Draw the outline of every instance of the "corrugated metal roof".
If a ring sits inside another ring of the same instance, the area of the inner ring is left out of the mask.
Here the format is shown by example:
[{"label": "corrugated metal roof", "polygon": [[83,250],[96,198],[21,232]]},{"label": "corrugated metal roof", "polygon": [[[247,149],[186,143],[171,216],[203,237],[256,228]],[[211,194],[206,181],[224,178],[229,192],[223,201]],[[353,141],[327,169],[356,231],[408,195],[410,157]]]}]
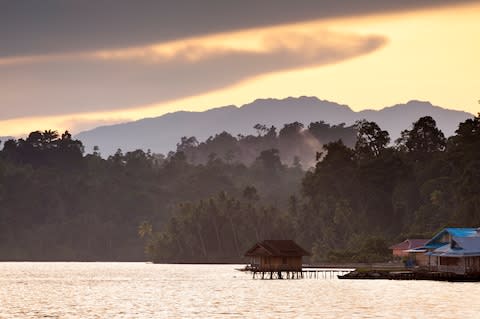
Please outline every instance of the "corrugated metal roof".
[{"label": "corrugated metal roof", "polygon": [[471,237],[453,237],[452,242],[442,246],[429,254],[433,256],[452,257],[475,256],[480,256],[480,236],[475,236]]},{"label": "corrugated metal roof", "polygon": [[394,250],[404,250],[408,249],[409,245],[408,241],[406,240],[402,242],[391,246],[390,245],[389,249]]},{"label": "corrugated metal roof", "polygon": [[427,252],[427,250],[420,247],[420,248],[405,250],[405,252],[410,253],[423,253]]},{"label": "corrugated metal roof", "polygon": [[406,240],[400,243],[390,246],[389,249],[396,250],[406,250],[419,248],[424,246],[429,240],[427,239],[406,239]]},{"label": "corrugated metal roof", "polygon": [[454,237],[472,237],[479,236],[479,234],[477,230],[477,228],[446,228],[447,231]]},{"label": "corrugated metal roof", "polygon": [[477,228],[445,228],[434,236],[432,239],[425,244],[425,248],[435,249],[443,246],[449,242],[439,241],[443,235],[448,234],[452,237],[462,238],[475,237],[479,237],[480,233]]}]

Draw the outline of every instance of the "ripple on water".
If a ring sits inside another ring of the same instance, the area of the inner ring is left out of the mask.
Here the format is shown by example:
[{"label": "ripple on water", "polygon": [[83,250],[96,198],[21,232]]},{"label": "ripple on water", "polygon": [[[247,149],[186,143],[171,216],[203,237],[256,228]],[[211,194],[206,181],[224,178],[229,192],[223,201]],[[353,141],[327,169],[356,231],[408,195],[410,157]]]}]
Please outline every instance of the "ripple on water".
[{"label": "ripple on water", "polygon": [[480,283],[455,283],[416,281],[363,280],[359,281],[311,279],[297,280],[252,280],[250,275],[236,271],[234,265],[156,265],[144,263],[0,263],[0,318],[153,318],[325,318],[479,318],[480,308]]}]

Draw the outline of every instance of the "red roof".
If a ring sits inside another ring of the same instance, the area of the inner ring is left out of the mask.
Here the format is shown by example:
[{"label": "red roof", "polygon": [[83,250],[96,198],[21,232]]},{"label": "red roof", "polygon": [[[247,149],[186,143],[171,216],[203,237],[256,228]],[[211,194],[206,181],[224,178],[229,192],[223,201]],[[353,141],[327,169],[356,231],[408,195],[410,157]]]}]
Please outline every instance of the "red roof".
[{"label": "red roof", "polygon": [[396,250],[405,250],[416,249],[424,246],[429,240],[430,239],[406,239],[406,240],[400,243],[390,246],[389,249]]},{"label": "red roof", "polygon": [[244,254],[248,257],[253,256],[265,256],[288,257],[295,257],[308,256],[312,255],[297,244],[292,240],[265,240],[256,244]]}]

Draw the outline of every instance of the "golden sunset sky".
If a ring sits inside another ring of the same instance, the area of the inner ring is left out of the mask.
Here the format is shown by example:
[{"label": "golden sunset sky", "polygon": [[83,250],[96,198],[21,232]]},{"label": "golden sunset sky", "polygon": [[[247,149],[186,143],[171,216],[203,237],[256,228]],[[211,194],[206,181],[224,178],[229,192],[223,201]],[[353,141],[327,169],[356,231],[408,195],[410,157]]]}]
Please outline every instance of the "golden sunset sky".
[{"label": "golden sunset sky", "polygon": [[[18,136],[37,129],[71,130],[75,133],[101,125],[130,121],[181,110],[200,111],[219,106],[246,104],[258,98],[283,98],[291,96],[313,96],[348,105],[354,110],[378,109],[414,99],[428,101],[438,106],[475,113],[480,111],[480,2],[465,1],[460,3],[377,10],[333,14],[316,18],[314,14],[283,21],[275,20],[270,25],[255,23],[188,33],[157,41],[154,36],[137,41],[101,45],[103,34],[91,45],[76,44],[75,34],[68,38],[72,45],[68,47],[61,47],[60,35],[52,40],[52,45],[35,47],[33,40],[0,57],[0,136]],[[11,30],[9,34],[4,32],[1,37],[22,37]],[[8,46],[13,47],[19,42],[11,39]]]}]

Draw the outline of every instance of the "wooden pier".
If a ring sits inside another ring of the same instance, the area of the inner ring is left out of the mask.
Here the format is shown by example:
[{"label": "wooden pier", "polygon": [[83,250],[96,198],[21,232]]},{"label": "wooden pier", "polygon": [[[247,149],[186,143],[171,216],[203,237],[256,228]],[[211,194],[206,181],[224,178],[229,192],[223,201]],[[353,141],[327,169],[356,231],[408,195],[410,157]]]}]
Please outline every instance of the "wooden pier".
[{"label": "wooden pier", "polygon": [[258,269],[246,269],[252,273],[254,279],[336,279],[340,276],[344,275],[350,272],[352,270],[340,269],[303,269],[300,271],[292,271],[284,270],[280,271],[276,270]]},{"label": "wooden pier", "polygon": [[305,278],[314,279],[337,279],[339,275],[340,276],[344,275],[350,272],[351,272],[351,270],[341,269],[317,269],[313,270],[302,270],[305,276]]}]

